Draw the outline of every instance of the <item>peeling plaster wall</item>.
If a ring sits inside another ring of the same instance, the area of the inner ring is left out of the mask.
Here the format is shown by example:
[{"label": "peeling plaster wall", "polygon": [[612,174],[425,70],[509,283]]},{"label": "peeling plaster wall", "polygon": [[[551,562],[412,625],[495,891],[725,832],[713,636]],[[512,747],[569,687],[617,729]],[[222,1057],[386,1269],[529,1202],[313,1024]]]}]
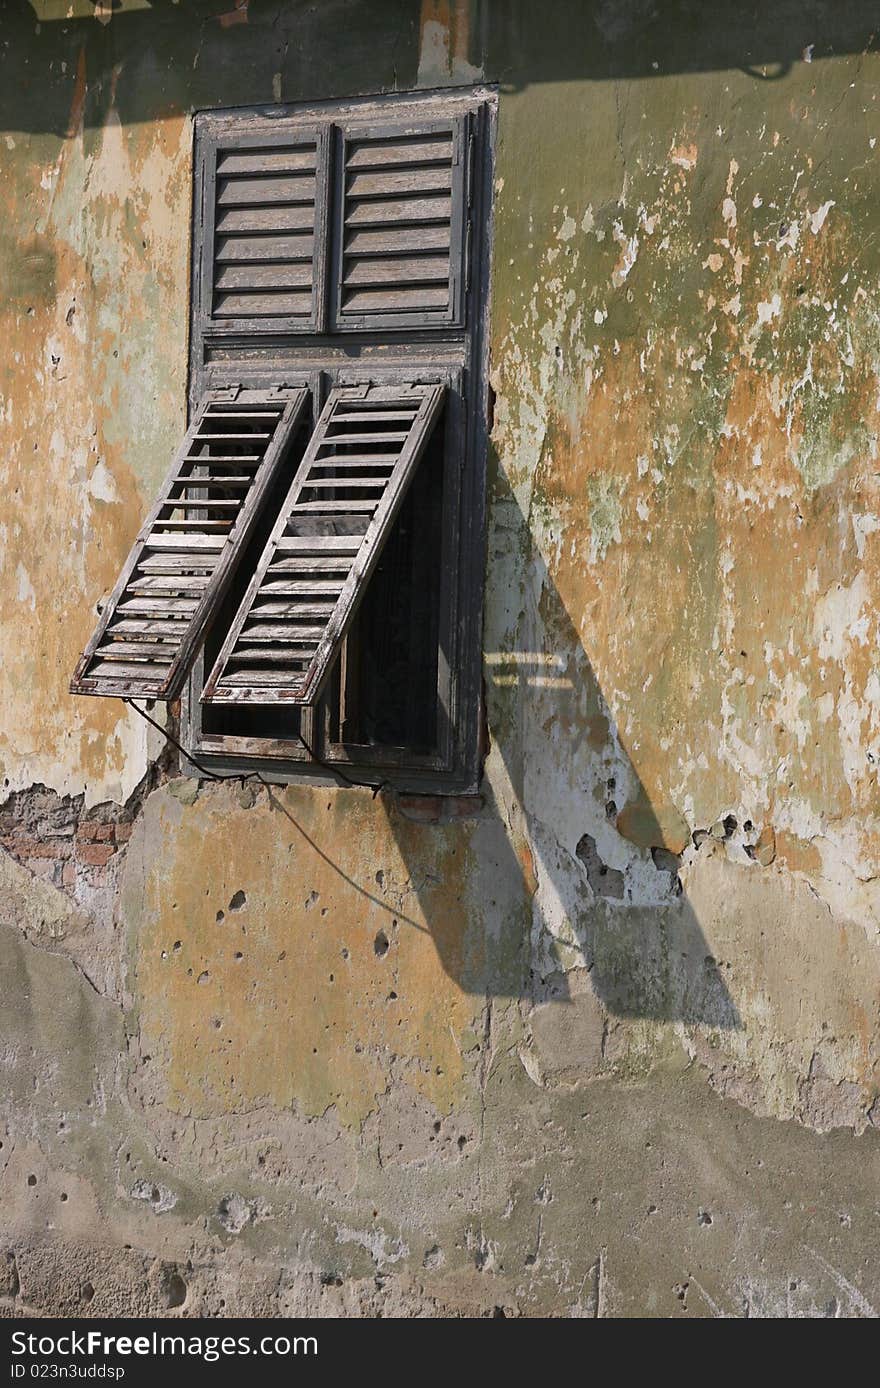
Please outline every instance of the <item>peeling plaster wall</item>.
[{"label": "peeling plaster wall", "polygon": [[[467,2],[90,4],[16,0],[0,50],[2,549],[0,949],[3,953],[0,1309],[64,1313],[876,1316],[880,1298],[876,1243],[880,1062],[878,545],[880,59],[867,4],[786,3],[744,18],[740,5]],[[490,742],[479,808],[409,807],[353,790],[199,783],[179,776],[172,754],[117,702],[69,698],[66,683],[180,431],[185,411],[191,115],[200,108],[476,82],[500,83],[491,328],[494,411],[484,648]]]}]

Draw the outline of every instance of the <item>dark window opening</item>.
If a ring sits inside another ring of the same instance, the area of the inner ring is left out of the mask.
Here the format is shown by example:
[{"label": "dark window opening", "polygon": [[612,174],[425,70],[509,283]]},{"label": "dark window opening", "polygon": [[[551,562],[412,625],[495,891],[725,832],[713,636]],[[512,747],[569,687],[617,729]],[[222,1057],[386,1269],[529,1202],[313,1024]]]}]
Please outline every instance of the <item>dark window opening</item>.
[{"label": "dark window opening", "polygon": [[439,631],[445,438],[442,418],[423,456],[349,634],[337,674],[331,740],[345,746],[406,748],[415,756],[429,756],[437,752]]}]

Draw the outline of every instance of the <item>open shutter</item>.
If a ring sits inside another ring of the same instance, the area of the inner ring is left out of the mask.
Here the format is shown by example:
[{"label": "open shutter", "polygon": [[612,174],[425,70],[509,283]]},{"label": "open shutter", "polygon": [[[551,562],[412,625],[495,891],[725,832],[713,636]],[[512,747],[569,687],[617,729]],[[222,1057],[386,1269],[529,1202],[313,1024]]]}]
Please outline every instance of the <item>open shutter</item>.
[{"label": "open shutter", "polygon": [[327,130],[285,127],[282,121],[274,123],[272,131],[259,133],[251,122],[221,126],[202,141],[200,174],[201,230],[200,315],[203,327],[215,331],[316,331],[324,327],[327,189],[329,136]]},{"label": "open shutter", "polygon": [[366,385],[332,390],[257,569],[201,696],[207,703],[314,704],[338,652],[442,406],[445,387],[438,384]]},{"label": "open shutter", "polygon": [[340,187],[337,196],[337,260],[335,272],[335,327],[339,329],[461,325],[463,310],[470,121],[466,116],[442,121],[401,123],[391,126],[344,129],[341,134]]},{"label": "open shutter", "polygon": [[229,585],[258,516],[304,412],[309,393],[303,388],[268,391],[235,389],[208,392],[203,398],[156,502],[139,533],[96,630],[79,663],[70,687],[73,693],[170,699],[179,693],[208,626]]}]

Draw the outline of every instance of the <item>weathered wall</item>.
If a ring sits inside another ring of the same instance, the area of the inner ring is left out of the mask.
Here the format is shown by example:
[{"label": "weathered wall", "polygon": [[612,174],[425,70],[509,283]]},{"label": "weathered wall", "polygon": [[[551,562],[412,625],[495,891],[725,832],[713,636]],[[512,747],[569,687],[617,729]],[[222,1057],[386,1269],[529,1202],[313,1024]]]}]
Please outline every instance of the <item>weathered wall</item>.
[{"label": "weathered wall", "polygon": [[[62,1311],[608,1315],[875,1315],[880,1293],[875,1231],[880,1119],[880,892],[877,440],[880,385],[879,58],[866,4],[784,3],[747,16],[733,3],[369,3],[16,3],[0,57],[3,536],[0,945],[4,953],[1,1305]],[[476,80],[501,83],[491,341],[495,394],[485,649],[490,738],[482,808],[466,820],[349,790],[209,785],[178,777],[172,760],[115,701],[68,698],[66,682],[180,429],[185,403],[191,111],[207,106],[327,97]]]}]

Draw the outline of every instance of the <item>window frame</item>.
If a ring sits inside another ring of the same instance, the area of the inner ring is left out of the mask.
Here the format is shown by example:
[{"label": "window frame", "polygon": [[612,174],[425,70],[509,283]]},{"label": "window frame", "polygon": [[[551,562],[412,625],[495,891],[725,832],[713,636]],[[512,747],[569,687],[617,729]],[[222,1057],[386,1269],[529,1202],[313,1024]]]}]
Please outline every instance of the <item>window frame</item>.
[{"label": "window frame", "polygon": [[[337,151],[326,182],[335,186],[340,176],[338,142],[347,128],[396,130],[406,118],[420,125],[460,120],[468,141],[467,195],[470,200],[467,272],[459,272],[463,324],[428,322],[316,330],[252,330],[251,325],[213,324],[202,315],[205,255],[193,254],[189,405],[209,387],[309,385],[314,423],[333,384],[410,379],[441,380],[447,384],[444,451],[443,548],[438,676],[439,743],[436,756],[420,756],[404,748],[347,744],[327,740],[333,719],[329,693],[302,714],[302,734],[321,761],[359,780],[390,780],[402,791],[460,794],[478,789],[482,746],[482,616],[489,408],[487,316],[491,248],[492,168],[497,99],[494,88],[480,87],[296,107],[276,107],[198,114],[195,123],[193,235],[197,238],[205,145],[220,128],[246,131],[254,120],[267,143],[269,120],[285,121],[287,129],[333,126],[329,146]],[[206,767],[223,775],[259,771],[274,781],[336,783],[297,740],[211,733],[199,697],[207,670],[201,650],[181,701],[182,745]],[[335,302],[333,277],[342,259],[336,213],[328,215],[325,293],[326,321],[332,325]]]}]

